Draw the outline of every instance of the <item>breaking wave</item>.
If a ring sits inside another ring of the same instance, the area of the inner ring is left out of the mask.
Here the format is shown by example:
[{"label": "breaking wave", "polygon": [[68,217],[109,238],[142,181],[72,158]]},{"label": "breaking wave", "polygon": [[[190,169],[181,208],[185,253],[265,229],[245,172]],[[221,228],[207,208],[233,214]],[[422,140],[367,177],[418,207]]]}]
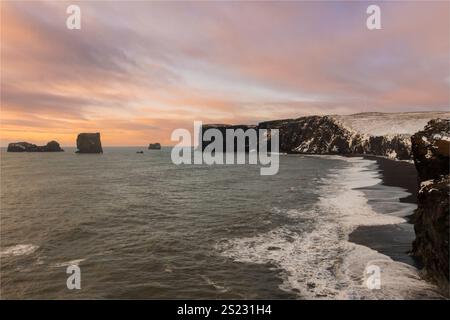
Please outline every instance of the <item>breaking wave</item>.
[{"label": "breaking wave", "polygon": [[[424,297],[429,298],[440,297],[434,286],[421,279],[417,269],[409,265],[394,261],[389,257],[367,247],[352,243],[348,241],[349,234],[359,226],[385,225],[403,223],[404,219],[398,216],[377,213],[370,206],[361,188],[375,185],[381,182],[378,173],[368,168],[375,162],[361,158],[338,158],[349,163],[344,169],[331,169],[319,190],[319,199],[312,210],[302,212],[295,209],[285,210],[286,215],[292,218],[297,215],[304,224],[306,220],[312,224],[305,230],[297,232],[288,225],[282,226],[257,236],[220,241],[215,247],[221,254],[238,262],[264,264],[269,264],[281,271],[282,282],[280,289],[298,294],[299,298],[318,299],[409,299]],[[368,276],[366,267],[375,265],[379,268],[381,284],[379,289],[369,289],[366,283]],[[404,191],[385,186],[386,192],[390,194],[398,192],[400,197],[404,195]],[[274,212],[280,213],[280,208],[274,208]]]},{"label": "breaking wave", "polygon": [[8,247],[1,251],[0,252],[0,257],[22,256],[31,254],[31,253],[35,252],[38,248],[38,246],[31,244],[21,244],[17,245]]}]

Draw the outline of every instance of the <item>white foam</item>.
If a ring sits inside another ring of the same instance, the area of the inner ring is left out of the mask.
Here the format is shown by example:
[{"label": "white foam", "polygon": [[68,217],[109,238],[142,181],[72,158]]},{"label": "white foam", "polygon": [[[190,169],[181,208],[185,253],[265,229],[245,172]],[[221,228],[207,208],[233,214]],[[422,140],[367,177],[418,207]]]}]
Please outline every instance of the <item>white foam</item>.
[{"label": "white foam", "polygon": [[34,252],[38,249],[38,246],[31,244],[21,244],[17,245],[8,247],[0,252],[0,257],[20,256],[27,255],[28,255]]},{"label": "white foam", "polygon": [[[256,236],[223,241],[217,244],[217,248],[223,255],[240,262],[264,264],[271,264],[281,271],[283,282],[280,288],[287,291],[296,292],[303,298],[317,299],[321,298],[330,299],[395,299],[424,297],[439,297],[435,287],[421,279],[416,268],[396,261],[369,248],[349,242],[347,237],[357,227],[363,225],[384,225],[404,222],[403,218],[374,212],[368,204],[363,192],[355,189],[375,185],[381,181],[376,172],[367,171],[374,161],[357,158],[340,158],[340,159],[348,162],[351,166],[341,169],[332,170],[319,192],[320,198],[314,209],[306,212],[285,211],[288,216],[293,217],[294,213],[301,217],[311,218],[315,221],[313,229],[306,232],[298,233],[284,226]],[[381,270],[381,290],[369,290],[365,284],[366,278],[365,267],[375,263]],[[276,208],[275,213],[284,211]]]},{"label": "white foam", "polygon": [[209,285],[216,289],[218,292],[223,293],[227,292],[229,290],[226,287],[219,285],[206,276],[204,275],[200,275],[201,278]]},{"label": "white foam", "polygon": [[77,265],[77,266],[82,262],[86,260],[84,259],[74,259],[76,260],[65,261],[67,262],[56,263],[51,266],[54,267],[64,267],[73,265]]}]

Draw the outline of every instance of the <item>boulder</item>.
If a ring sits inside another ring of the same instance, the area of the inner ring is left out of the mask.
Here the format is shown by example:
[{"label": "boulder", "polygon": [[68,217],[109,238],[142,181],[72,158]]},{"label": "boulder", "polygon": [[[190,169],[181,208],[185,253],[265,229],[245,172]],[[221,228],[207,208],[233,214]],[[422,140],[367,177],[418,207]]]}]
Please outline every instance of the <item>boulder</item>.
[{"label": "boulder", "polygon": [[103,151],[100,138],[100,133],[96,132],[98,133],[82,133],[78,134],[77,141],[77,149],[76,153],[103,153]]}]

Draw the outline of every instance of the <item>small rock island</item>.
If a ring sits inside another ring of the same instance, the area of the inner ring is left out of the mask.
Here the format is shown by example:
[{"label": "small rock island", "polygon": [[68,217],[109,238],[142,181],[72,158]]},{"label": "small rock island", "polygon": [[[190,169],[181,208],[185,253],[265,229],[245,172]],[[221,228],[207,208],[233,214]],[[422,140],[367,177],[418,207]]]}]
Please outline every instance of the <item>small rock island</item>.
[{"label": "small rock island", "polygon": [[151,150],[160,150],[161,148],[161,144],[159,143],[150,143],[148,149]]},{"label": "small rock island", "polygon": [[54,141],[51,141],[46,144],[47,145],[41,146],[26,142],[22,142],[10,143],[8,145],[7,152],[62,152],[64,151],[60,146],[58,142]]},{"label": "small rock island", "polygon": [[78,134],[77,141],[77,149],[76,153],[103,153],[103,151],[100,138],[100,133],[98,132],[96,133],[82,133]]}]

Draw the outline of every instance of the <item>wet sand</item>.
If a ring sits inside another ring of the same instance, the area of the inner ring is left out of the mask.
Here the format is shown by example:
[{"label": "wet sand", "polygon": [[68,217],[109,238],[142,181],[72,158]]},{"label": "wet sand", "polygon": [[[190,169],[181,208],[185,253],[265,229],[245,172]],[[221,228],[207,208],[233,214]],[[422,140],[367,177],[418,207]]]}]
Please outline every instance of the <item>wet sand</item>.
[{"label": "wet sand", "polygon": [[[376,226],[363,226],[359,227],[349,235],[349,241],[366,246],[390,257],[394,260],[409,264],[421,269],[421,262],[416,258],[409,255],[415,235],[413,226],[407,216],[406,218],[408,222],[396,225]],[[365,156],[364,158],[377,161],[379,173],[380,172],[383,185],[399,187],[404,189],[411,194],[399,200],[400,202],[417,204],[417,173],[414,164],[402,161],[396,161],[374,156]]]},{"label": "wet sand", "polygon": [[418,178],[416,169],[413,163],[411,163],[404,161],[397,161],[379,157],[371,156],[365,156],[364,158],[377,161],[378,167],[379,165],[379,170],[382,175],[382,180],[384,185],[400,187],[406,189],[411,195],[407,197],[400,199],[400,202],[417,203],[418,182]]}]

